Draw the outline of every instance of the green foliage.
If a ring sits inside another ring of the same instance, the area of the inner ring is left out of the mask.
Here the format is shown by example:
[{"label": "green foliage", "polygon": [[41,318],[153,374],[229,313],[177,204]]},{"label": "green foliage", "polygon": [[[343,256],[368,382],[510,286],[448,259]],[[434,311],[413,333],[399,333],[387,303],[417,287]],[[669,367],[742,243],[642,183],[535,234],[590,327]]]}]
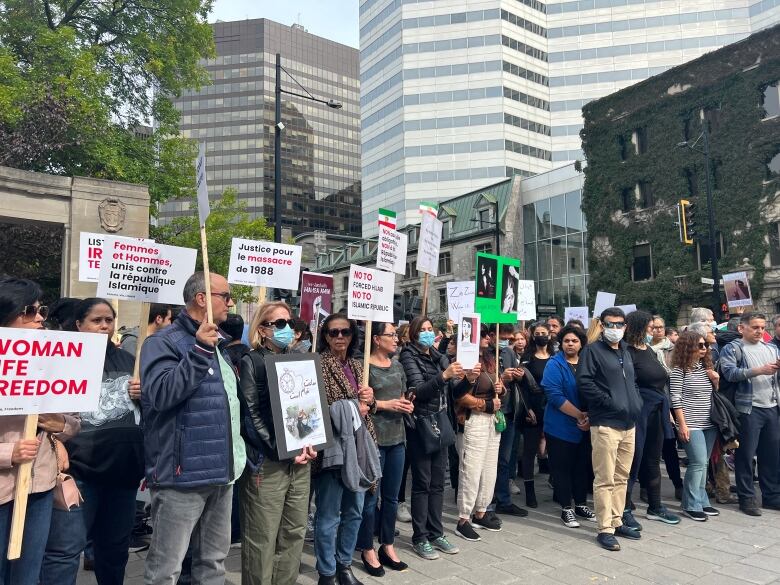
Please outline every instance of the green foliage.
[{"label": "green foliage", "polygon": [[[679,240],[676,204],[683,197],[696,204],[698,241],[707,249],[706,173],[704,156],[698,152],[675,147],[682,140],[694,141],[701,133],[700,110],[716,110],[717,121],[711,124],[710,148],[713,165],[713,195],[716,231],[723,234],[726,250],[719,264],[721,272],[733,269],[746,257],[757,270],[750,288],[759,296],[764,278],[764,260],[767,250],[767,230],[762,225],[762,210],[780,194],[776,179],[770,182],[766,164],[780,149],[780,119],[766,119],[762,104],[763,89],[780,79],[780,36],[774,28],[734,46],[723,49],[590,104],[584,108],[583,146],[588,162],[582,206],[589,226],[589,294],[602,290],[617,292],[619,303],[635,303],[676,322],[681,303],[710,306],[710,293],[699,283],[702,276],[709,277],[709,264],[698,270],[694,246],[684,246]],[[622,194],[642,180],[651,184],[655,203],[650,208],[622,213]],[[655,276],[651,281],[631,282],[634,245],[650,242]],[[637,128],[647,129],[647,151],[636,155],[630,137]],[[690,195],[687,171],[697,176],[697,196]],[[668,89],[677,84],[686,90],[668,93]],[[606,239],[610,245],[608,253],[598,244]],[[625,161],[621,154],[621,139],[626,146]]]},{"label": "green foliage", "polygon": [[[220,199],[211,203],[211,211],[206,223],[210,271],[226,276],[228,272],[232,238],[273,241],[273,228],[269,227],[264,218],[251,219],[246,209],[246,203],[238,199],[236,191],[228,188]],[[161,243],[201,250],[199,222],[197,214],[175,218],[170,224],[151,228],[150,237]],[[247,302],[254,302],[258,299],[252,295],[252,287],[235,285],[231,288],[235,298]],[[197,209],[197,200],[190,198],[190,208]],[[197,269],[202,270],[202,256],[198,254]]]}]

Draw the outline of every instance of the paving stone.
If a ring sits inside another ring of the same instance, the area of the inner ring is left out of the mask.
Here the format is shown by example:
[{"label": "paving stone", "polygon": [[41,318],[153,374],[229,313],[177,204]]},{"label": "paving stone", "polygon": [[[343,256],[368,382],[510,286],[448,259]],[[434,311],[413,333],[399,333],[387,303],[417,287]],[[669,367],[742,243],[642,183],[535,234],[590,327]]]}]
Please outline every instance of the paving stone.
[{"label": "paving stone", "polygon": [[769,571],[747,564],[744,562],[732,563],[724,566],[717,570],[718,573],[730,576],[760,585],[775,582],[778,577],[777,573],[773,571]]}]

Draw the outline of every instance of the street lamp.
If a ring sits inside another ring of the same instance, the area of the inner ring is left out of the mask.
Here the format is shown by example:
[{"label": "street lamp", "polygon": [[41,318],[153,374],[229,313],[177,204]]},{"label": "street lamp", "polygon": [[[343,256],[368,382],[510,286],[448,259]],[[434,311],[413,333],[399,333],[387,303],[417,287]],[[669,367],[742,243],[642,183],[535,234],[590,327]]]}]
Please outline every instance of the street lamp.
[{"label": "street lamp", "polygon": [[[276,52],[275,106],[275,128],[274,147],[275,151],[274,170],[274,241],[281,244],[281,233],[282,235],[281,214],[282,203],[281,198],[281,132],[284,128],[281,118],[281,94],[286,94],[323,104],[333,109],[342,109],[342,103],[332,99],[327,100],[314,97],[311,93],[296,80],[294,76],[281,65],[281,54]],[[283,70],[305,93],[298,93],[281,88],[281,74]]]},{"label": "street lamp", "polygon": [[[708,221],[709,243],[711,262],[712,294],[712,309],[715,320],[720,322],[721,314],[720,289],[715,227],[713,200],[711,180],[711,166],[709,133],[707,120],[703,119],[701,135],[692,143],[685,141],[677,144],[677,148],[688,148],[704,155],[706,171],[706,197]],[[702,140],[703,148],[697,148],[697,144]]]}]

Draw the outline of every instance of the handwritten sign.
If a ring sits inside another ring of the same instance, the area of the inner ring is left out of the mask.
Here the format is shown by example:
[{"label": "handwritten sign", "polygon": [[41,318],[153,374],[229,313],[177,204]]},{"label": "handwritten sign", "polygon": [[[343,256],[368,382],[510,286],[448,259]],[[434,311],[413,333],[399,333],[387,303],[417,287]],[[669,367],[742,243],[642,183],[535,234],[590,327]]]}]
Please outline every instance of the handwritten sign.
[{"label": "handwritten sign", "polygon": [[458,323],[462,313],[473,313],[474,309],[474,299],[475,283],[472,281],[447,282],[448,318],[456,323]]},{"label": "handwritten sign", "polygon": [[594,318],[600,318],[601,313],[606,309],[615,306],[616,294],[602,291],[598,291],[596,297],[593,314]]},{"label": "handwritten sign", "polygon": [[565,324],[572,320],[577,320],[581,321],[586,328],[589,326],[589,317],[588,306],[582,307],[566,307],[564,313],[564,318]]},{"label": "handwritten sign", "polygon": [[404,233],[380,224],[379,231],[377,253],[377,268],[388,271],[400,274],[405,274],[408,243],[408,236]]},{"label": "handwritten sign", "polygon": [[618,308],[622,309],[625,315],[627,315],[638,310],[635,304],[631,304],[629,305],[619,305]]},{"label": "handwritten sign", "polygon": [[232,241],[228,279],[228,283],[255,286],[263,286],[281,289],[298,290],[302,250],[301,246],[262,241],[257,241],[233,237]]},{"label": "handwritten sign", "polygon": [[206,173],[206,158],[205,151],[206,147],[205,143],[200,143],[198,156],[195,163],[196,173],[197,200],[198,204],[199,222],[201,227],[205,226],[206,220],[210,213],[210,209]]},{"label": "handwritten sign", "polygon": [[348,282],[348,317],[352,319],[374,321],[393,322],[393,308],[394,274],[389,272],[367,268],[357,265],[351,265]]},{"label": "handwritten sign", "polygon": [[419,272],[423,272],[433,276],[438,276],[438,265],[442,233],[443,223],[430,213],[424,213],[422,217],[419,240],[416,267]]},{"label": "handwritten sign", "polygon": [[300,310],[299,317],[308,324],[313,336],[317,335],[317,327],[320,317],[321,312],[325,311],[328,315],[332,310],[333,280],[333,275],[328,275],[309,272],[304,272],[301,279]]},{"label": "handwritten sign", "polygon": [[530,280],[518,280],[517,307],[517,317],[518,321],[528,320],[532,320],[536,319],[537,312],[536,308],[535,285],[534,281]]}]

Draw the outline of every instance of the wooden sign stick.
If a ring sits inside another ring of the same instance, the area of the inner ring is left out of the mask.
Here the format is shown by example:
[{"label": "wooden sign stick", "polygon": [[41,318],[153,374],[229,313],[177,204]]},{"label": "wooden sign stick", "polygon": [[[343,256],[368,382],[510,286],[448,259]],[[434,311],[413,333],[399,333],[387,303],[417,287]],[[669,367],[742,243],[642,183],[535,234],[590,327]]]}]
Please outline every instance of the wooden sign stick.
[{"label": "wooden sign stick", "polygon": [[369,376],[371,340],[372,334],[372,321],[365,321],[364,348],[363,374],[362,381],[362,386],[368,386]]},{"label": "wooden sign stick", "polygon": [[207,323],[213,323],[213,313],[211,297],[210,271],[209,267],[207,243],[206,232],[205,225],[200,228],[201,245],[203,261],[203,268],[205,280],[206,307],[207,313]]},{"label": "wooden sign stick", "polygon": [[421,315],[427,315],[428,290],[429,278],[429,273],[424,273],[423,284],[423,297],[421,309]]},{"label": "wooden sign stick", "polygon": [[[12,520],[7,555],[8,560],[20,559],[23,540],[28,498],[31,487],[31,476],[33,461],[29,461],[18,465],[14,499]],[[25,439],[35,439],[37,434],[38,414],[26,415],[23,437]]]},{"label": "wooden sign stick", "polygon": [[496,327],[495,358],[496,358],[495,365],[495,382],[498,383],[500,375],[499,370],[500,349],[499,348],[499,326],[497,322],[495,326]]},{"label": "wooden sign stick", "polygon": [[140,358],[142,346],[147,336],[148,325],[150,310],[150,303],[146,302],[142,302],[140,307],[139,328],[137,339],[137,345],[135,355],[135,361],[133,373],[133,379],[139,379],[140,373]]}]

